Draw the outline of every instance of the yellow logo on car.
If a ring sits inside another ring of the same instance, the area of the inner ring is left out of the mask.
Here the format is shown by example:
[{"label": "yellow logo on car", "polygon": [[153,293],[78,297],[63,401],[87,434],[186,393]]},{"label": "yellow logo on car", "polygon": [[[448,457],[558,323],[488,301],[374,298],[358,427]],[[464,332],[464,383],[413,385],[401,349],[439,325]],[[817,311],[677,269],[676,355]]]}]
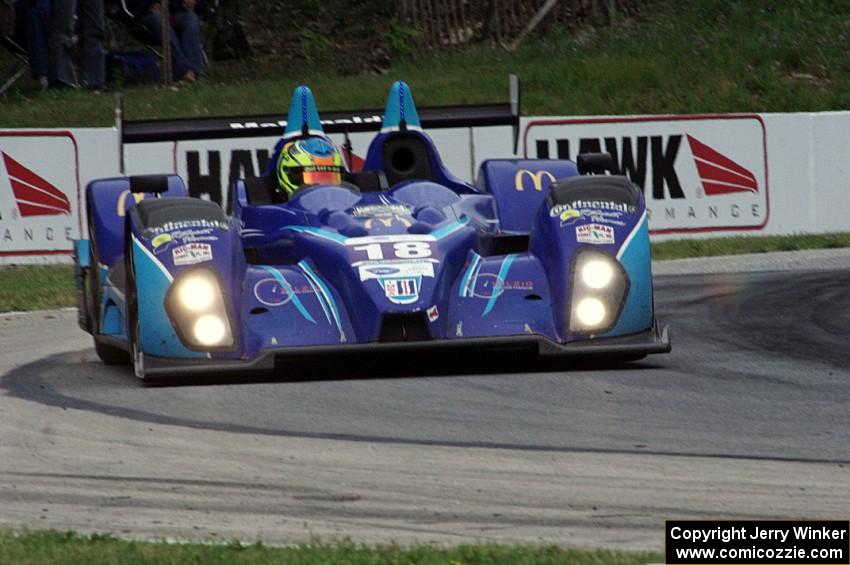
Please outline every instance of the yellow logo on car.
[{"label": "yellow logo on car", "polygon": [[172,237],[169,233],[166,233],[155,236],[152,241],[152,245],[155,249],[162,245],[172,241]]},{"label": "yellow logo on car", "polygon": [[551,172],[544,170],[533,172],[526,169],[522,169],[515,174],[515,189],[518,191],[524,191],[524,180],[526,176],[530,178],[533,186],[536,191],[543,191],[543,180],[545,177],[549,179],[549,186],[557,180]]},{"label": "yellow logo on car", "polygon": [[129,190],[124,190],[120,195],[117,204],[117,213],[118,217],[124,217],[126,213],[126,201],[128,196],[132,194],[136,204],[140,202],[144,199],[145,195],[141,193],[133,193]]},{"label": "yellow logo on car", "polygon": [[377,221],[382,224],[387,228],[391,227],[395,221],[397,221],[406,227],[411,227],[412,223],[408,219],[398,215],[397,213],[390,216],[377,216],[369,218],[365,221],[365,229],[372,229],[373,221]]},{"label": "yellow logo on car", "polygon": [[562,212],[559,217],[561,221],[565,221],[577,218],[582,215],[580,211],[573,209],[569,209]]}]

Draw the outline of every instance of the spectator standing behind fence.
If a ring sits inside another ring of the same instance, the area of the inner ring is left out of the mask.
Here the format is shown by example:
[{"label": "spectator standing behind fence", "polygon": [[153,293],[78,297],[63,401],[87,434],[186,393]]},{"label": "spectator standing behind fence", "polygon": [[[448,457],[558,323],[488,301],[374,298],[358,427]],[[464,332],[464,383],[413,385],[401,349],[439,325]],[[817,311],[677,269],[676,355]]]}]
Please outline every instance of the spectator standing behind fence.
[{"label": "spectator standing behind fence", "polygon": [[15,39],[27,49],[29,65],[32,75],[44,89],[48,84],[49,61],[48,50],[48,43],[50,16],[50,0],[17,0],[15,4],[16,22]]},{"label": "spectator standing behind fence", "polygon": [[78,14],[81,47],[80,76],[83,86],[92,90],[102,90],[105,86],[105,53],[103,48],[104,28],[104,7],[103,0],[52,0],[50,21],[49,48],[49,85],[54,88],[77,87],[72,59],[75,42],[74,27],[75,23],[74,16]]},{"label": "spectator standing behind fence", "polygon": [[[175,0],[169,2],[169,7],[172,12],[171,41],[172,64],[174,77],[178,79],[194,80],[197,75],[203,73],[205,69],[204,56],[200,33],[200,21],[196,13],[197,0]],[[159,0],[142,0],[140,5],[144,6],[144,10],[139,10],[141,22],[150,33],[160,42],[162,41],[162,22],[161,5]]]}]

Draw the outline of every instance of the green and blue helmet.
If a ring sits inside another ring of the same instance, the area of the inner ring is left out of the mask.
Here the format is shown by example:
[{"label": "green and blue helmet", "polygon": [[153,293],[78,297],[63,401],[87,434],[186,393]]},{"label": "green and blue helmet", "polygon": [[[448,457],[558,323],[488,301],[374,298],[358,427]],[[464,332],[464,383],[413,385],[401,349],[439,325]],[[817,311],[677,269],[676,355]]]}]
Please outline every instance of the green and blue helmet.
[{"label": "green and blue helmet", "polygon": [[345,164],[341,155],[331,141],[326,138],[318,136],[311,136],[293,140],[283,145],[280,151],[276,166],[277,178],[280,188],[290,196],[300,186],[313,184],[330,185],[338,185],[342,182],[345,169]]}]

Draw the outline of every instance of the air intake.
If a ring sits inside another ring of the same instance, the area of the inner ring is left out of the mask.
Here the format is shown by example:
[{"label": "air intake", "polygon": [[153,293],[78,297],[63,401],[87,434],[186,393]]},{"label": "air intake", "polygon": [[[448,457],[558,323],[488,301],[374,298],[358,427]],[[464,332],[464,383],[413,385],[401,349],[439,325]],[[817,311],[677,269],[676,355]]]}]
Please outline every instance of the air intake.
[{"label": "air intake", "polygon": [[424,313],[419,311],[418,313],[393,314],[388,314],[384,316],[380,333],[379,341],[383,343],[408,342],[427,341],[431,339]]}]

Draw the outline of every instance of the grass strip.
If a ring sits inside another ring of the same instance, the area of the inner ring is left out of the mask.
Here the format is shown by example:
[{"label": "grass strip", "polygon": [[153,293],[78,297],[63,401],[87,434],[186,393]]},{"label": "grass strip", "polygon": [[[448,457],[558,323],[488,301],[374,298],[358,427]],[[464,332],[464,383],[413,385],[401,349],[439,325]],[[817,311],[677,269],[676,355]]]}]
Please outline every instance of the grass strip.
[{"label": "grass strip", "polygon": [[75,304],[75,292],[73,278],[73,267],[66,265],[36,265],[31,266],[0,266],[0,312],[51,309],[71,306]]},{"label": "grass strip", "polygon": [[221,545],[197,544],[176,544],[123,540],[107,535],[83,536],[72,532],[34,531],[19,534],[0,530],[0,563],[71,565],[121,564],[126,565],[153,563],[223,565],[284,563],[310,565],[336,563],[355,564],[440,564],[571,564],[594,565],[641,565],[662,560],[660,554],[645,552],[619,552],[604,550],[586,550],[566,549],[551,545],[505,545],[487,544],[446,547],[427,545],[404,547],[395,545],[373,546],[360,545],[349,542],[328,543],[316,542],[288,547],[273,547],[261,544],[245,545],[237,542]]},{"label": "grass strip", "polygon": [[820,249],[841,248],[850,247],[850,233],[830,233],[828,234],[808,234],[773,236],[745,237],[736,237],[678,240],[668,241],[652,244],[652,260],[663,260],[727,255]]}]

